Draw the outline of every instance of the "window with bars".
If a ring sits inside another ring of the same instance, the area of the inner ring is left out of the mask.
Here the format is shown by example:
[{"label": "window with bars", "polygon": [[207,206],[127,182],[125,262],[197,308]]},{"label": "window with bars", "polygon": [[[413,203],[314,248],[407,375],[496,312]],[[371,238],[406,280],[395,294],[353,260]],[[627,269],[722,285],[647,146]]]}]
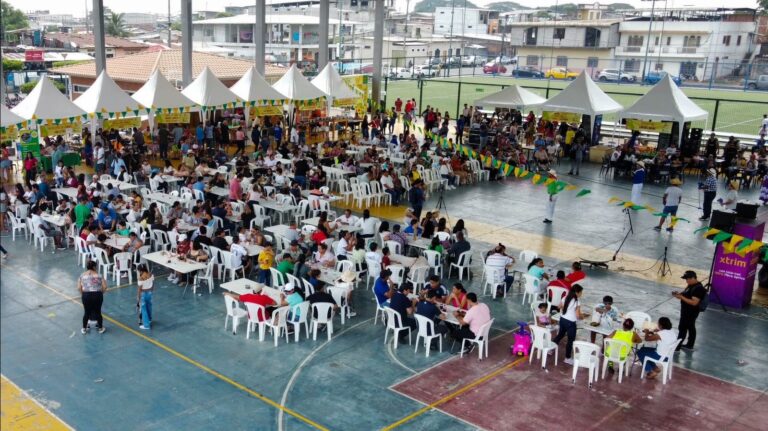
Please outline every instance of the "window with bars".
[{"label": "window with bars", "polygon": [[554,31],[553,35],[553,39],[557,39],[561,40],[565,38],[565,28],[555,28]]},{"label": "window with bars", "polygon": [[723,45],[728,46],[730,46],[731,38],[731,36],[730,35],[727,35],[723,36]]},{"label": "window with bars", "polygon": [[588,57],[587,62],[587,67],[590,68],[594,68],[598,67],[599,58],[597,57]]},{"label": "window with bars", "polygon": [[630,46],[642,46],[643,44],[644,36],[640,35],[630,35],[629,37],[628,35],[627,45]]},{"label": "window with bars", "polygon": [[568,57],[566,56],[557,56],[556,59],[556,66],[567,67],[568,63]]},{"label": "window with bars", "polygon": [[526,65],[531,66],[538,66],[539,62],[539,57],[535,55],[530,55],[526,57]]},{"label": "window with bars", "polygon": [[639,72],[640,66],[640,60],[634,59],[629,59],[624,62],[624,70],[627,72]]}]

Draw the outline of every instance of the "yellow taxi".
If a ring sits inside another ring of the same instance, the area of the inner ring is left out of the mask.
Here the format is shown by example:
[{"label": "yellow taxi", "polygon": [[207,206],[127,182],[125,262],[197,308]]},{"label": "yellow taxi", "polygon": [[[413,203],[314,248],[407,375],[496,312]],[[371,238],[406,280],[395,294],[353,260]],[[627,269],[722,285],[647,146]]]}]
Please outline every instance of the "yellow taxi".
[{"label": "yellow taxi", "polygon": [[550,79],[548,78],[561,79],[574,79],[579,76],[579,72],[573,71],[568,69],[564,67],[558,67],[547,70],[545,73],[545,78]]}]

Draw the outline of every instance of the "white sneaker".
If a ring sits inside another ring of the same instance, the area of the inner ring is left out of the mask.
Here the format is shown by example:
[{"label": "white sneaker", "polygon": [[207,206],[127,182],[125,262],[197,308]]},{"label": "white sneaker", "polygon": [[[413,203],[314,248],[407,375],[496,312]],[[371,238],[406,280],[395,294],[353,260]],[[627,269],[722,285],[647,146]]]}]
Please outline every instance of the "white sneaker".
[{"label": "white sneaker", "polygon": [[358,314],[354,311],[349,311],[347,314],[348,317],[354,317]]},{"label": "white sneaker", "polygon": [[176,283],[174,282],[176,282],[178,278],[174,275],[176,274],[172,274],[168,276],[168,281]]},{"label": "white sneaker", "polygon": [[573,365],[573,363],[574,363],[572,358],[566,358],[564,359],[564,363],[565,363],[569,365]]}]

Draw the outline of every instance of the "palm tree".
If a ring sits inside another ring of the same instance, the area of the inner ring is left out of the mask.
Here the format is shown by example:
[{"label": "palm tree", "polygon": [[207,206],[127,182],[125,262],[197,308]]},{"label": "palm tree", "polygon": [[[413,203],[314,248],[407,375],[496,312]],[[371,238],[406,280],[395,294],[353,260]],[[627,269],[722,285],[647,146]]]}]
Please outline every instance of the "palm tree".
[{"label": "palm tree", "polygon": [[126,36],[127,33],[124,27],[125,26],[123,13],[119,13],[112,12],[107,20],[106,27],[106,33],[111,36],[119,37]]}]

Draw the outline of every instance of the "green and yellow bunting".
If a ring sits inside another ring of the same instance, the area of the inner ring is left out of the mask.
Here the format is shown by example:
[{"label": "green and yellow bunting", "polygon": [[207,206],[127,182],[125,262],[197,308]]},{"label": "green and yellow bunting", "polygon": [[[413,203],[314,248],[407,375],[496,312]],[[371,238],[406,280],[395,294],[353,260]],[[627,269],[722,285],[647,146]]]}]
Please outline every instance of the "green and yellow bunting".
[{"label": "green and yellow bunting", "polygon": [[[750,253],[757,252],[766,245],[765,243],[739,235],[726,232],[716,228],[704,227],[695,229],[694,234],[698,234],[704,231],[704,237],[711,240],[715,244],[721,244],[725,253],[728,254],[734,253],[743,258]],[[768,247],[763,248],[763,260],[768,260]]]}]

